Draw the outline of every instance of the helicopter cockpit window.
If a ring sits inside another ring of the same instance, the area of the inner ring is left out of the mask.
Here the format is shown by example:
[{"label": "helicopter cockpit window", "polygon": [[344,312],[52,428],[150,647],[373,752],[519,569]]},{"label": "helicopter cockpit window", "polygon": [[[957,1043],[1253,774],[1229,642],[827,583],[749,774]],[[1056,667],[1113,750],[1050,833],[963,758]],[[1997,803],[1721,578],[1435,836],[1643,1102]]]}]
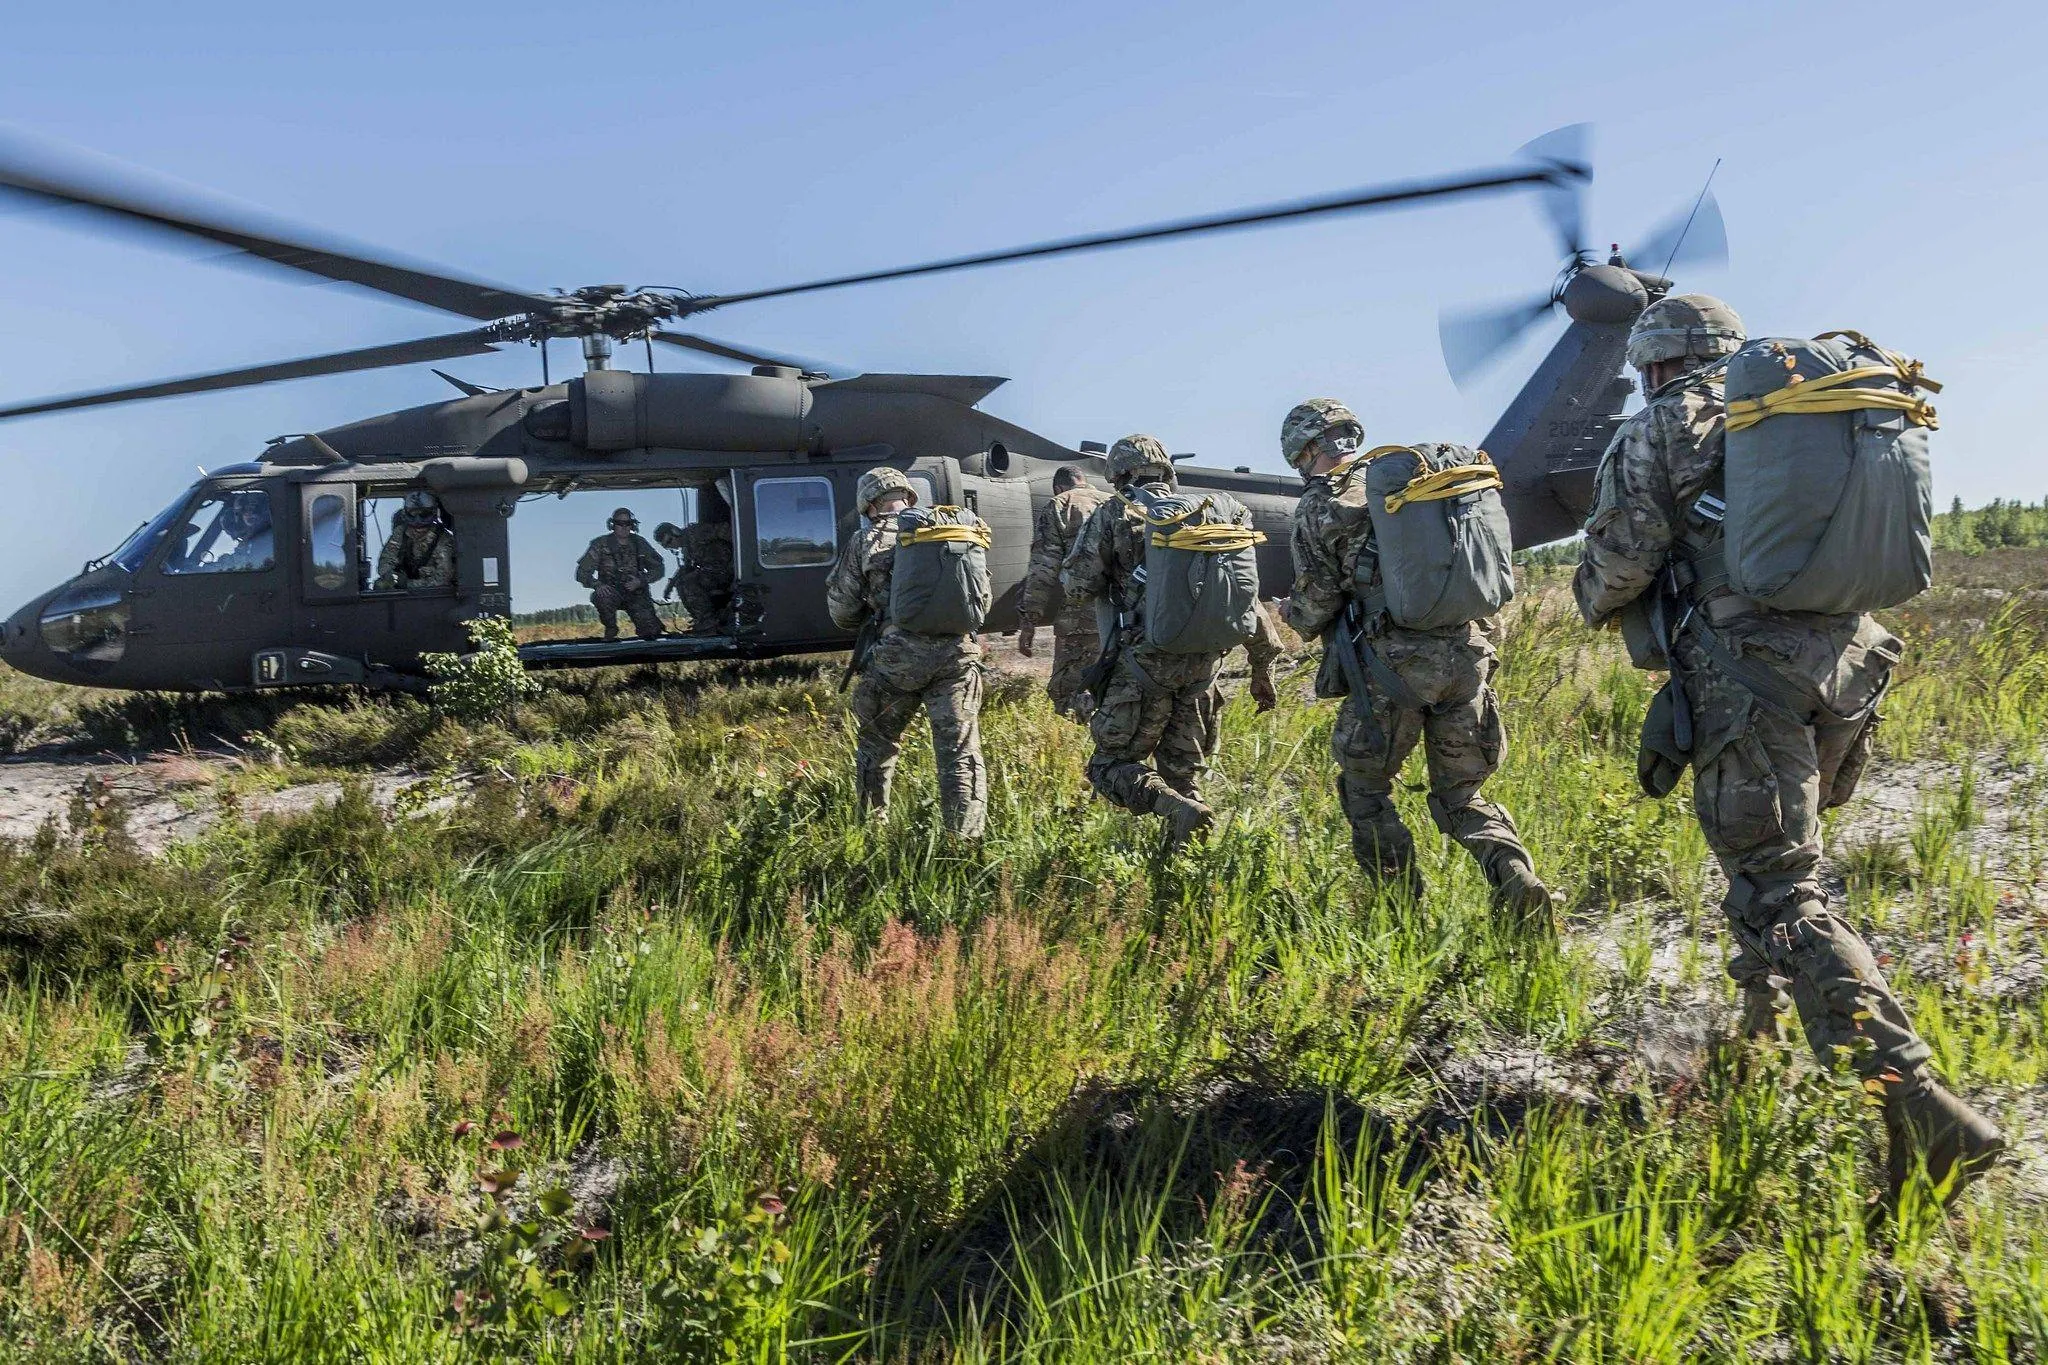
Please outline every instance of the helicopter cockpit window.
[{"label": "helicopter cockpit window", "polygon": [[762,479],[754,487],[757,555],[763,569],[803,567],[831,564],[837,557],[836,516],[831,482],[822,476]]},{"label": "helicopter cockpit window", "polygon": [[171,548],[162,565],[162,572],[172,575],[270,570],[275,564],[272,508],[269,494],[261,489],[242,489],[211,494],[196,504],[173,535]]},{"label": "helicopter cockpit window", "polygon": [[173,524],[193,490],[189,488],[153,518],[135,530],[108,557],[108,561],[131,573],[138,572]]}]

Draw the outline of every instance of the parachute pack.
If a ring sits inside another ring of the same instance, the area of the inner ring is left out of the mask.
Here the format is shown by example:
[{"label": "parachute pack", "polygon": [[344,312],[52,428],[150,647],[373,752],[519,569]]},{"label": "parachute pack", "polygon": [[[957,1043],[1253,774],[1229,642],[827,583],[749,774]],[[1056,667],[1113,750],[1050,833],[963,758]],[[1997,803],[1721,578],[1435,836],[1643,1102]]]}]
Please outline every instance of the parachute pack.
[{"label": "parachute pack", "polygon": [[1935,411],[1921,394],[1942,387],[1925,377],[1919,362],[1882,348],[1855,331],[1835,331],[1813,339],[1761,339],[1750,343],[1727,360],[1724,549],[1729,589],[1777,610],[1835,614],[1895,607],[1930,584],[1932,491],[1927,434],[1937,426]]},{"label": "parachute pack", "polygon": [[913,506],[899,512],[890,590],[889,621],[907,631],[933,635],[969,635],[980,630],[991,607],[992,595],[986,555],[993,539],[989,526],[970,510],[948,505],[925,508]]},{"label": "parachute pack", "polygon": [[[1364,478],[1378,558],[1378,583],[1360,582],[1357,595],[1365,603],[1381,597],[1391,623],[1406,629],[1429,630],[1461,625],[1496,613],[1513,597],[1512,540],[1498,472],[1485,452],[1447,443],[1421,443],[1411,446],[1383,446],[1364,454],[1342,478]],[[1356,572],[1370,577],[1372,561],[1362,556]]]},{"label": "parachute pack", "polygon": [[1143,606],[1146,640],[1152,647],[1171,654],[1221,654],[1248,642],[1256,634],[1259,588],[1256,548],[1267,537],[1247,524],[1250,516],[1242,504],[1220,491],[1194,495],[1155,492],[1133,483],[1119,494],[1141,511],[1146,526]]}]

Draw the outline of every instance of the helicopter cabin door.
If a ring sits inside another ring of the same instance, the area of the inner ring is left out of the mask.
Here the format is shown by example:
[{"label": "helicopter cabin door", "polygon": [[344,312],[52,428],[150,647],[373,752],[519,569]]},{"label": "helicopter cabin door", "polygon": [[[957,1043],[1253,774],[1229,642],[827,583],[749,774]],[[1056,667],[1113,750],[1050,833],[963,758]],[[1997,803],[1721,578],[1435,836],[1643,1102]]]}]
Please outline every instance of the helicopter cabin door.
[{"label": "helicopter cabin door", "polygon": [[[392,544],[404,536],[398,517],[405,491],[336,482],[301,486],[301,628],[297,645],[382,668],[410,669],[424,651],[459,651],[466,647],[457,592],[458,529],[443,518],[425,529],[417,546]],[[496,562],[485,566],[498,573]]]},{"label": "helicopter cabin door", "polygon": [[825,582],[838,556],[841,517],[850,510],[858,472],[823,465],[733,471],[740,498],[739,568],[760,607],[762,634],[775,644],[834,644],[848,635],[833,624],[826,606]]},{"label": "helicopter cabin door", "polygon": [[289,490],[252,483],[205,485],[136,578],[131,594],[133,613],[128,633],[162,667],[151,670],[155,686],[227,689],[247,686],[253,651],[280,642],[289,628],[281,529],[287,522],[279,514]]}]

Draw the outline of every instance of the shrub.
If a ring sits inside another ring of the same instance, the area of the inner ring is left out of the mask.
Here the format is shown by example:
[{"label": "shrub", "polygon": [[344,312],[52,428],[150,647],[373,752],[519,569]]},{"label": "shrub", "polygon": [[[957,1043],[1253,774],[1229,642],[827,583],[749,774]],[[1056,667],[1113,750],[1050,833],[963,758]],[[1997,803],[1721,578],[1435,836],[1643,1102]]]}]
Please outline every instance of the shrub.
[{"label": "shrub", "polygon": [[463,721],[481,721],[504,718],[517,703],[539,696],[542,685],[525,671],[509,619],[485,615],[466,622],[466,630],[475,649],[469,654],[429,653],[422,656],[422,664],[434,681],[428,692],[435,709]]}]

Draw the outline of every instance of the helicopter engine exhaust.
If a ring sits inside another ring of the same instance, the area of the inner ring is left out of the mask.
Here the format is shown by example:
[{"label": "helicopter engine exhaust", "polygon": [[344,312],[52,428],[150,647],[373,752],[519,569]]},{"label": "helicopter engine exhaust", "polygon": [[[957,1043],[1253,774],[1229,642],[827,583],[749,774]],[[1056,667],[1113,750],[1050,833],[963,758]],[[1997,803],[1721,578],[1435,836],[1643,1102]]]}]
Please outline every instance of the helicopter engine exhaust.
[{"label": "helicopter engine exhaust", "polygon": [[805,438],[804,421],[812,405],[812,392],[798,377],[779,375],[727,375],[704,373],[654,373],[608,370],[591,372],[569,382],[570,440],[596,454],[648,447],[764,453],[802,449]]}]

